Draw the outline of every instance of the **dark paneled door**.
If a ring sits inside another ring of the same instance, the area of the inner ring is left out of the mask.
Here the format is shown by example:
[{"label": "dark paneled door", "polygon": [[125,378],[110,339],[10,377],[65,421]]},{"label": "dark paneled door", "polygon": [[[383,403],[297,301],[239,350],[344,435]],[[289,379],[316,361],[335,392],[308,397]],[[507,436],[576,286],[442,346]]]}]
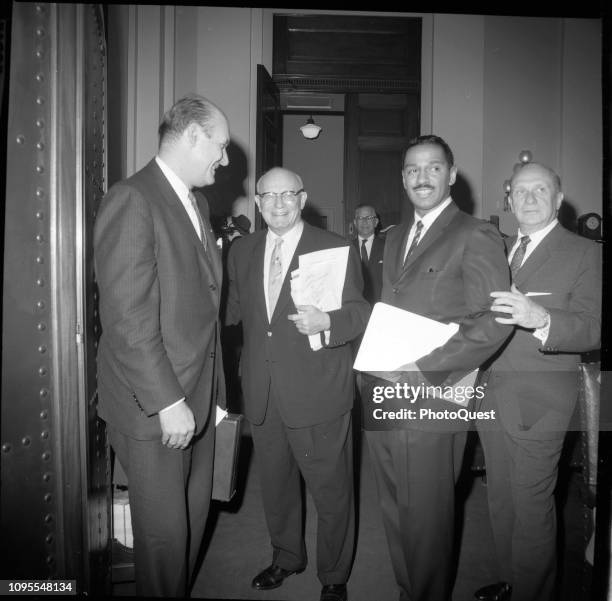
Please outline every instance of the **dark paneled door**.
[{"label": "dark paneled door", "polygon": [[108,591],[110,568],[110,490],[108,452],[103,424],[96,418],[96,302],[92,252],[92,228],[96,210],[106,188],[105,97],[106,52],[103,8],[96,4],[14,3],[12,14],[5,220],[1,426],[2,446],[1,529],[2,562],[0,568],[2,579],[74,579],[78,592],[103,594]]},{"label": "dark paneled door", "polygon": [[[257,64],[257,103],[256,150],[256,179],[273,166],[280,166],[282,162],[282,119],[280,109],[280,93],[271,76],[263,65]],[[261,229],[263,225],[261,215],[257,211],[255,229]]]},{"label": "dark paneled door", "polygon": [[383,228],[409,218],[411,211],[402,185],[401,172],[402,151],[409,139],[419,134],[419,98],[417,94],[399,93],[377,94],[351,93],[346,95],[345,134],[345,198],[347,230],[352,233],[355,207],[360,204],[371,204],[377,210]]}]

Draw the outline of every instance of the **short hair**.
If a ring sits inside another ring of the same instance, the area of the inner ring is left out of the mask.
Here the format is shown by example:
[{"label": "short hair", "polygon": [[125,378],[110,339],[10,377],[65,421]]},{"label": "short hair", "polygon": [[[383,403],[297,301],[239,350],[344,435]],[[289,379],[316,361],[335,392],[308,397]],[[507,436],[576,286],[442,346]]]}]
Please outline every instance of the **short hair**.
[{"label": "short hair", "polygon": [[416,146],[426,144],[438,145],[443,150],[449,167],[454,167],[454,156],[452,151],[446,141],[437,135],[430,134],[428,135],[422,135],[411,139],[405,148],[402,160],[402,169],[404,164],[407,153],[410,149]]},{"label": "short hair", "polygon": [[211,135],[211,131],[215,121],[220,116],[224,116],[222,111],[213,103],[204,97],[197,94],[188,94],[176,102],[165,114],[158,128],[159,142],[160,146],[163,142],[178,138],[190,124],[195,122],[203,128],[207,135]]},{"label": "short hair", "polygon": [[359,203],[355,208],[355,212],[356,214],[357,210],[365,208],[369,208],[373,210],[376,216],[377,214],[377,212],[374,206],[370,204],[366,203]]},{"label": "short hair", "polygon": [[511,185],[518,174],[525,168],[532,166],[536,166],[542,169],[548,173],[553,183],[556,188],[556,193],[562,192],[562,184],[560,176],[551,168],[541,163],[535,162],[528,162],[526,163],[522,163],[517,167],[512,176],[510,181]]}]

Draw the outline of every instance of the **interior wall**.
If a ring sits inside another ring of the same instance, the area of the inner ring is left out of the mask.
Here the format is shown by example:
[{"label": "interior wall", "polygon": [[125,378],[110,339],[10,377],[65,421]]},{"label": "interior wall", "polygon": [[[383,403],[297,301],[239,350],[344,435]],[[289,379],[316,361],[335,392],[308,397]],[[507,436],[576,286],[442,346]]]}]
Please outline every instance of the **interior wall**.
[{"label": "interior wall", "polygon": [[307,115],[283,115],[283,166],[294,171],[300,175],[308,195],[307,206],[321,214],[326,216],[328,230],[344,235],[343,175],[344,171],[344,115],[314,115],[314,122],[323,128],[317,139],[309,140],[303,137],[299,128],[306,123]]},{"label": "interior wall", "polygon": [[[463,180],[463,192],[473,199],[472,213],[483,218],[498,214],[502,231],[514,231],[514,218],[503,210],[503,182],[509,178],[521,150],[530,149],[535,158],[560,171],[567,197],[577,215],[590,211],[602,212],[602,117],[600,70],[601,39],[600,20],[436,14],[423,16],[423,64],[422,132],[434,131],[448,140],[454,150]],[[228,115],[236,156],[231,158],[234,172],[221,183],[248,208],[243,211],[253,220],[255,129],[255,66],[261,62],[270,69],[272,46],[271,24],[273,12],[290,12],[286,9],[200,7],[109,7],[109,11],[127,10],[129,21],[118,34],[123,40],[128,89],[120,99],[126,108],[126,176],[156,151],[156,130],[172,77],[173,100],[194,89],[216,101]]]}]

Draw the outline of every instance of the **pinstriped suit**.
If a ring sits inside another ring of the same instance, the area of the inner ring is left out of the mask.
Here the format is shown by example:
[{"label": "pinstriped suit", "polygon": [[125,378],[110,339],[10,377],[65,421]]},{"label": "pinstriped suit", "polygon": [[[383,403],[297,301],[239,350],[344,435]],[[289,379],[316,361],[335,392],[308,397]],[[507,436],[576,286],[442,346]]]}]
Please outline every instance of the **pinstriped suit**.
[{"label": "pinstriped suit", "polygon": [[[134,528],[137,593],[146,595],[183,596],[202,536],[210,499],[214,435],[209,416],[216,401],[223,405],[224,383],[219,351],[218,314],[222,274],[220,257],[214,243],[205,251],[181,202],[154,159],[135,175],[113,186],[102,202],[95,224],[94,243],[96,276],[99,288],[102,331],[98,353],[99,416],[108,423],[110,440],[127,475]],[[162,447],[158,411],[183,397],[193,412],[196,423],[194,442],[185,452]],[[199,206],[211,241],[212,237],[205,201],[200,199]],[[189,521],[186,514],[185,485],[188,489]],[[191,551],[186,550],[191,537]]]}]

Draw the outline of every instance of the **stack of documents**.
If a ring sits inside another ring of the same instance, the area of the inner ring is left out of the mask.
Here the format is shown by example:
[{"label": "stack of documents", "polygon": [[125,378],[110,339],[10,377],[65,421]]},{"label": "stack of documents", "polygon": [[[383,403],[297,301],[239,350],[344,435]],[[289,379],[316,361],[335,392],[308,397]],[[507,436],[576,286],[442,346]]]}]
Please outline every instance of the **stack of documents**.
[{"label": "stack of documents", "polygon": [[[291,273],[291,296],[295,305],[312,305],[324,312],[340,309],[342,304],[342,296],[348,260],[349,246],[332,248],[300,255],[298,260],[299,268]],[[322,348],[319,334],[309,336],[310,347],[314,350]]]}]

